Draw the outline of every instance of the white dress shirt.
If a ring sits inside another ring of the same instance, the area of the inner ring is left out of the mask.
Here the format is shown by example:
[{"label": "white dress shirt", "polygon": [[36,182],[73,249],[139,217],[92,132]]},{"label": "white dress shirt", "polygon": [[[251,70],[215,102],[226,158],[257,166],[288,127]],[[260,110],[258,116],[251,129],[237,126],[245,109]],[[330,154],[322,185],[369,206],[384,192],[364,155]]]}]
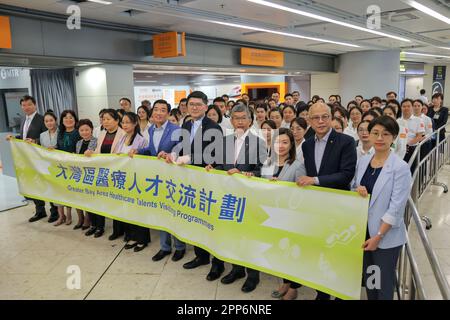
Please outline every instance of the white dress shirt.
[{"label": "white dress shirt", "polygon": [[235,132],[235,136],[236,138],[235,141],[235,148],[234,161],[235,165],[238,159],[239,155],[239,154],[243,145],[244,145],[246,137],[248,136],[249,130],[246,130],[246,132],[240,136],[237,136]]},{"label": "white dress shirt", "polygon": [[23,139],[25,139],[27,138],[27,134],[32,121],[37,113],[37,111],[36,110],[33,114],[29,115],[27,115],[25,121],[23,129]]}]

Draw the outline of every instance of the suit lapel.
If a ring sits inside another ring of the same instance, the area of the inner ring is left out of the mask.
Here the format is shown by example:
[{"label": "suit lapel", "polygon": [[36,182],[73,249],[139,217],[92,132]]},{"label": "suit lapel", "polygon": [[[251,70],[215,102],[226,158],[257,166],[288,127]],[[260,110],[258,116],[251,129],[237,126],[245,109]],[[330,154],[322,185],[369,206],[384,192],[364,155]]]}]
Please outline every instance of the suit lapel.
[{"label": "suit lapel", "polygon": [[166,127],[162,135],[158,148],[157,153],[159,153],[161,149],[163,142],[167,137],[170,131],[170,127],[168,122],[166,126]]},{"label": "suit lapel", "polygon": [[[315,162],[315,139],[313,136],[310,144],[309,151],[309,152],[305,154],[309,154],[308,153],[312,156],[310,157],[305,158],[305,160],[306,162],[308,158],[309,160],[309,167],[312,168],[312,172],[310,174],[308,171],[307,175],[315,177],[316,176],[318,176],[317,170]],[[305,145],[306,148],[309,145]]]},{"label": "suit lapel", "polygon": [[328,138],[327,142],[322,159],[319,170],[318,174],[319,176],[323,169],[325,163],[329,157],[330,154],[333,149],[335,144],[336,136],[335,132],[332,128],[332,130]]},{"label": "suit lapel", "polygon": [[[151,154],[157,154],[157,150],[156,150],[153,142],[153,138],[155,129],[155,125],[152,125],[149,130],[149,145]],[[160,143],[161,145],[161,142]]]},{"label": "suit lapel", "polygon": [[390,180],[392,175],[391,175],[393,163],[393,154],[392,151],[389,157],[385,163],[382,169],[374,186],[369,207],[374,203],[377,198],[381,193],[386,183]]}]

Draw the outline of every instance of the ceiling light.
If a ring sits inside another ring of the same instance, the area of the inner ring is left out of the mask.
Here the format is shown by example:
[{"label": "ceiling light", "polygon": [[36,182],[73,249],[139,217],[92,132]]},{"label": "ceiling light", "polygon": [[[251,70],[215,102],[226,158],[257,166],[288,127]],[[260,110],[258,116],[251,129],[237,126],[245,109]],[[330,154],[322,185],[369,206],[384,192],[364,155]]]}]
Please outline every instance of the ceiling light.
[{"label": "ceiling light", "polygon": [[442,21],[448,24],[450,24],[450,18],[449,18],[426,6],[413,0],[403,0],[401,1],[420,11],[434,18]]},{"label": "ceiling light", "polygon": [[354,29],[371,33],[395,39],[406,42],[412,42],[407,39],[382,32],[367,28],[340,21],[329,18],[315,14],[281,5],[266,1],[262,0],[247,0],[247,1],[258,4],[286,11],[319,20],[324,21],[335,24]]},{"label": "ceiling light", "polygon": [[427,57],[444,58],[446,58],[450,59],[450,56],[440,55],[431,54],[423,53],[411,52],[407,52],[403,51],[402,53],[410,55],[424,56]]},{"label": "ceiling light", "polygon": [[450,50],[450,47],[438,47],[442,49]]},{"label": "ceiling light", "polygon": [[205,20],[208,22],[213,23],[239,28],[245,29],[270,33],[275,34],[292,37],[317,41],[322,42],[330,43],[357,48],[361,46],[348,43],[329,40],[318,38],[306,36],[290,33],[273,30],[263,28],[255,27],[244,25],[232,23],[218,21],[212,20]]},{"label": "ceiling light", "polygon": [[101,4],[108,5],[112,4],[113,3],[109,1],[97,0],[89,0],[87,1]]}]

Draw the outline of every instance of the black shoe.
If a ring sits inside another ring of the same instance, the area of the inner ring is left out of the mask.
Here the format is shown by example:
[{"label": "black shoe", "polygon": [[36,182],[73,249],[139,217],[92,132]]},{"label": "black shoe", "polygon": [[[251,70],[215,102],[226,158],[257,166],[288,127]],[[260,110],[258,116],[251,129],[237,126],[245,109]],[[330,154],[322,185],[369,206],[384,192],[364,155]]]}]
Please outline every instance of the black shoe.
[{"label": "black shoe", "polygon": [[102,229],[97,229],[95,232],[94,237],[97,238],[101,237],[104,233],[104,230]]},{"label": "black shoe", "polygon": [[112,234],[108,237],[108,240],[112,241],[117,239],[121,236],[123,235],[115,234],[114,233]]},{"label": "black shoe", "polygon": [[244,272],[237,272],[231,271],[230,273],[221,279],[221,283],[226,284],[230,284],[237,280],[238,279],[246,277]]},{"label": "black shoe", "polygon": [[253,279],[247,278],[241,289],[242,292],[248,293],[254,290],[258,284],[259,283],[259,279]]},{"label": "black shoe", "polygon": [[147,244],[139,244],[135,247],[134,248],[134,252],[138,252],[142,251],[146,246],[147,248]]},{"label": "black shoe", "polygon": [[210,271],[207,276],[206,279],[209,281],[213,281],[219,278],[221,278],[220,277],[224,271],[224,266],[222,265],[215,265],[213,264]]},{"label": "black shoe", "polygon": [[82,228],[82,224],[78,224],[74,226],[73,230],[81,229]]},{"label": "black shoe", "polygon": [[330,295],[322,292],[318,291],[315,300],[330,300]]},{"label": "black shoe", "polygon": [[91,227],[85,234],[86,236],[90,236],[94,234],[95,233],[97,229],[95,227]]},{"label": "black shoe", "polygon": [[48,220],[48,223],[52,223],[58,220],[58,216],[51,215]]},{"label": "black shoe", "polygon": [[124,246],[124,249],[128,250],[133,248],[137,246],[138,243],[137,242],[133,242],[135,243],[127,244]]},{"label": "black shoe", "polygon": [[88,229],[91,227],[89,226],[82,226],[81,228],[83,231]]},{"label": "black shoe", "polygon": [[176,250],[174,254],[171,259],[171,260],[175,262],[180,260],[184,257],[185,253],[185,249],[181,250]]},{"label": "black shoe", "polygon": [[45,213],[37,213],[27,221],[32,222],[34,222],[46,217],[47,217],[47,214]]},{"label": "black shoe", "polygon": [[210,263],[209,259],[205,260],[199,259],[201,258],[196,257],[196,258],[189,262],[184,264],[183,267],[185,269],[193,269],[202,265],[206,265]]},{"label": "black shoe", "polygon": [[157,254],[155,254],[152,258],[153,261],[159,261],[163,259],[164,257],[171,254],[171,251],[167,251],[159,250]]}]

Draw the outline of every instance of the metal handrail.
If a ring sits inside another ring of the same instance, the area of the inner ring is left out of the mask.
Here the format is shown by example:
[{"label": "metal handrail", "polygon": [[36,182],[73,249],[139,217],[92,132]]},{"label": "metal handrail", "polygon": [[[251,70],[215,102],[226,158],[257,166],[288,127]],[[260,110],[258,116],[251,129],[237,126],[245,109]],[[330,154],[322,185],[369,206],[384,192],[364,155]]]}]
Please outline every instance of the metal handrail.
[{"label": "metal handrail", "polygon": [[439,262],[436,254],[432,247],[430,242],[421,222],[421,218],[412,198],[409,196],[408,202],[412,211],[412,216],[415,222],[426,253],[439,287],[440,291],[442,295],[445,300],[450,300],[450,287],[442,270],[441,266]]},{"label": "metal handrail", "polygon": [[[412,217],[415,223],[434,275],[443,299],[450,300],[450,288],[434,250],[427,236],[420,216],[416,204],[418,200],[428,186],[432,183],[437,184],[436,179],[437,174],[444,164],[450,160],[450,152],[445,152],[445,144],[450,148],[450,136],[439,142],[441,131],[446,128],[444,126],[432,132],[434,133],[422,141],[417,145],[408,163],[411,168],[416,163],[412,177],[411,194],[408,200],[409,205],[405,212],[405,224],[408,229]],[[408,238],[401,255],[398,271],[399,286],[403,291],[403,299],[408,292],[410,299],[426,299],[423,282],[419,272],[417,263]],[[422,146],[435,138],[436,144],[423,159],[420,159]],[[441,161],[441,150],[444,150],[443,154],[445,158]],[[447,192],[447,187],[443,184],[438,184],[444,187],[444,192]],[[408,262],[411,270],[408,275]],[[423,182],[423,176],[427,177]],[[430,167],[426,167],[429,163]]]}]

